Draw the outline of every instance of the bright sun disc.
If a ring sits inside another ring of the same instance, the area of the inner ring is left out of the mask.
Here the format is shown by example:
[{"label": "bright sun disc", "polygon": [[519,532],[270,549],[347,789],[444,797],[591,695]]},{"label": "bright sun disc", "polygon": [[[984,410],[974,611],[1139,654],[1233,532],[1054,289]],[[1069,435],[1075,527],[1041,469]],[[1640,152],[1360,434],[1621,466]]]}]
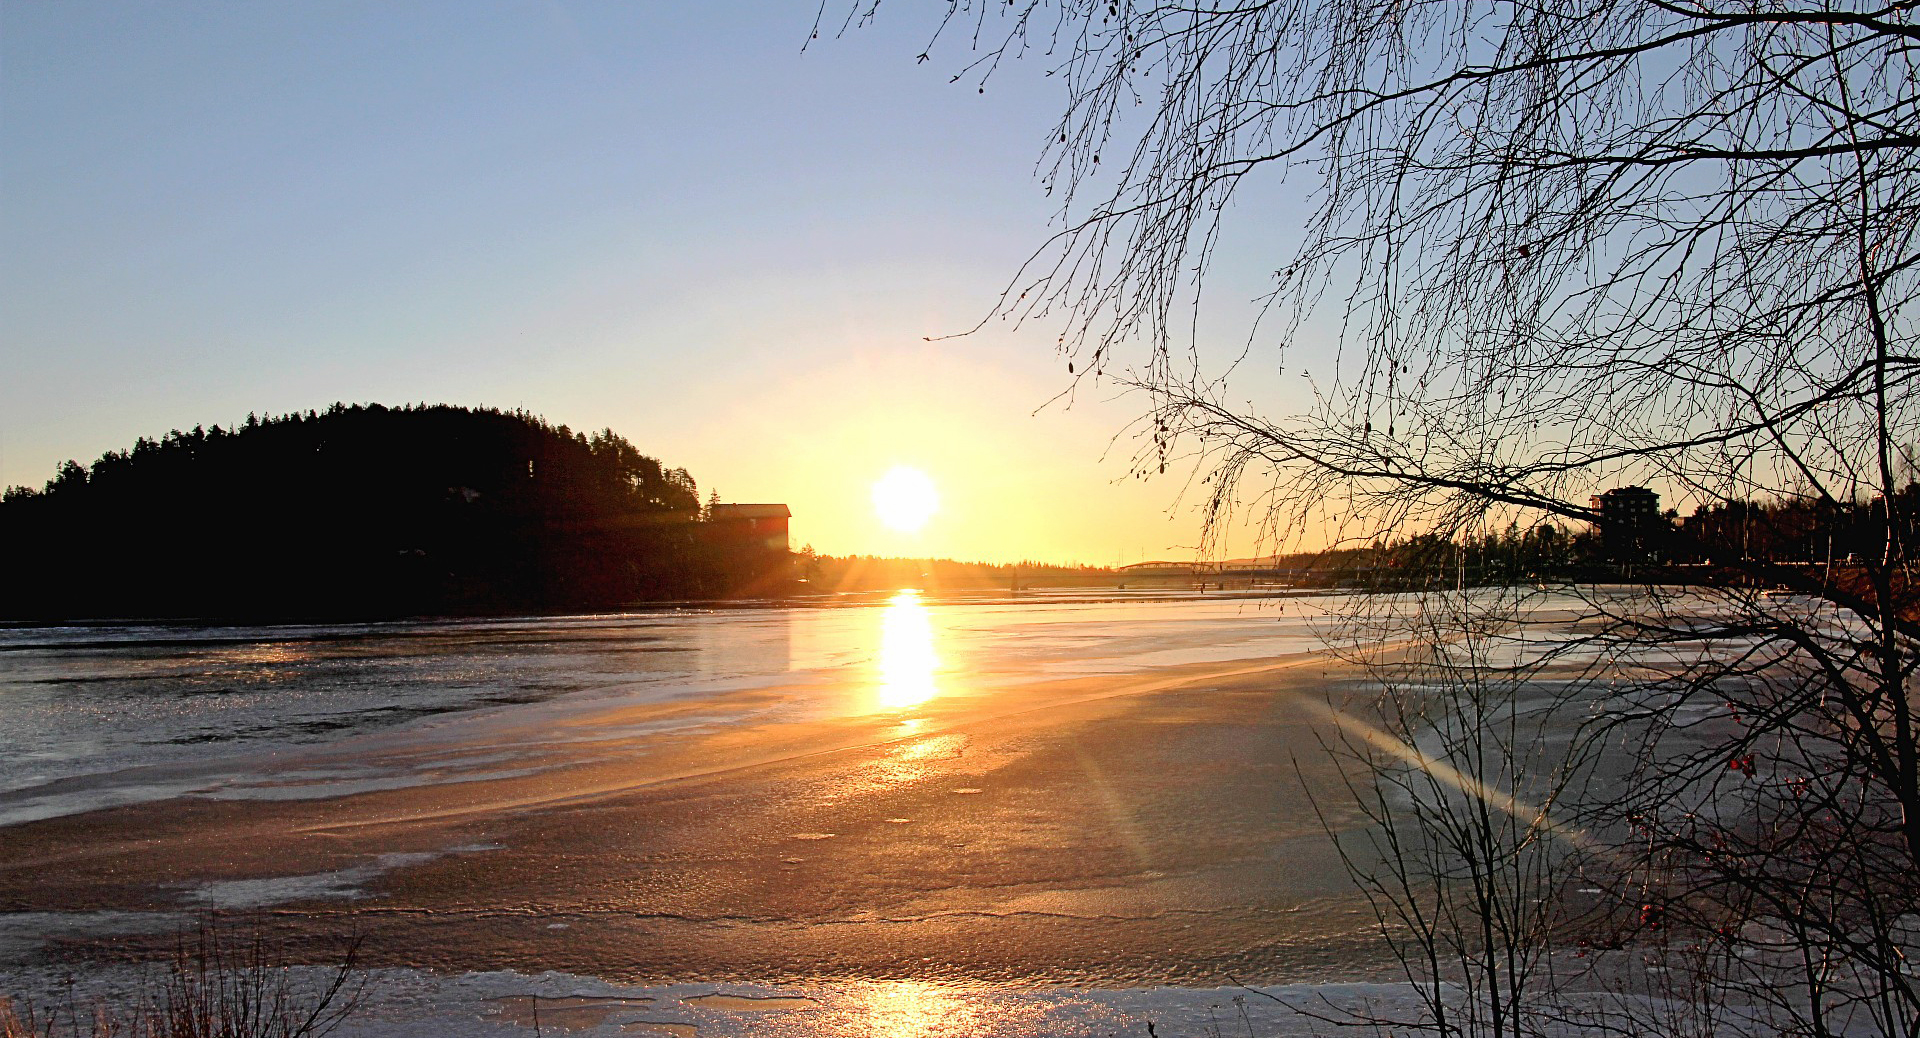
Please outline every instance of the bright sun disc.
[{"label": "bright sun disc", "polygon": [[922,472],[911,467],[899,466],[894,468],[873,485],[872,496],[876,512],[884,524],[897,531],[912,532],[919,530],[938,509],[939,503],[938,495],[931,480]]}]

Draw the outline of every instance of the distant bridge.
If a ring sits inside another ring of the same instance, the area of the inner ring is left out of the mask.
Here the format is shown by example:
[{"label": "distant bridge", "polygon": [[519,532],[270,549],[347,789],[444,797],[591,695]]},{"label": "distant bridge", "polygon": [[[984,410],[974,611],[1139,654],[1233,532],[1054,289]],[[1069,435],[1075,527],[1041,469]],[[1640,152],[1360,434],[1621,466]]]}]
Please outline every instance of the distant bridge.
[{"label": "distant bridge", "polygon": [[1202,562],[1147,561],[1120,567],[1117,572],[1129,580],[1182,581],[1210,584],[1269,582],[1293,583],[1313,572],[1308,567],[1282,564],[1275,558]]}]

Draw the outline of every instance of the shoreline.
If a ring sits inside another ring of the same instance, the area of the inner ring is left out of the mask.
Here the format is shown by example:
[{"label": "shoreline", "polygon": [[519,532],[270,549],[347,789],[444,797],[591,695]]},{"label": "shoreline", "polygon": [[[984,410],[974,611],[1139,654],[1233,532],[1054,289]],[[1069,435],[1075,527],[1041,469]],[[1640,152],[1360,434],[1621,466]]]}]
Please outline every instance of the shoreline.
[{"label": "shoreline", "polygon": [[519,612],[350,616],[252,616],[246,615],[91,617],[52,619],[24,618],[0,619],[0,632],[51,629],[199,628],[385,628],[419,626],[614,621],[628,618],[663,617],[785,609],[880,608],[907,589],[919,594],[928,606],[1194,602],[1309,598],[1399,592],[1359,588],[1270,586],[1223,589],[1070,585],[1027,588],[872,589],[758,598],[672,599],[635,602],[622,608],[592,611]]}]

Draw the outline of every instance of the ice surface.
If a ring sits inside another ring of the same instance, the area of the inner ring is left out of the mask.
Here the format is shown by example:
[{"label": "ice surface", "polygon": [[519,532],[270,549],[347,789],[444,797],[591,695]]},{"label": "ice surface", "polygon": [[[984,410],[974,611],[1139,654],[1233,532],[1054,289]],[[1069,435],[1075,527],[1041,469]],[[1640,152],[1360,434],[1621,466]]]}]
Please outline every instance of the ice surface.
[{"label": "ice surface", "polygon": [[[440,975],[417,970],[383,969],[370,972],[364,1004],[335,1034],[342,1038],[497,1038],[540,1033],[602,1036],[643,1033],[724,1038],[807,1038],[854,1035],[882,1038],[1025,1038],[1146,1034],[1149,1022],[1162,1037],[1254,1034],[1267,1038],[1336,1033],[1336,1029],[1288,1007],[1287,1002],[1320,1013],[1348,1011],[1384,1015],[1412,1014],[1416,1002],[1404,984],[1299,985],[1273,988],[1023,989],[902,982],[822,985],[682,984],[648,988],[624,987],[558,972],[531,975],[505,972]],[[24,1002],[80,1001],[139,989],[139,972],[123,968],[96,972],[71,991],[50,971],[31,977],[15,991]],[[323,984],[329,971],[312,967],[296,970],[305,985]]]},{"label": "ice surface", "polygon": [[[1008,737],[995,749],[922,723],[940,704],[1002,695],[1014,710],[1036,682],[1217,664],[1256,663],[1314,651],[1328,621],[1321,603],[1191,598],[1185,600],[915,603],[917,702],[887,737],[787,802],[794,785],[721,791],[717,811],[675,829],[650,816],[612,832],[553,825],[478,862],[504,874],[514,862],[552,878],[550,901],[521,927],[448,931],[522,942],[527,956],[490,962],[539,969],[558,964],[545,953],[580,951],[609,963],[678,954],[667,932],[705,939],[733,930],[785,942],[837,927],[850,945],[873,943],[865,928],[884,916],[904,955],[927,955],[919,937],[985,921],[984,934],[1021,933],[1009,920],[1042,916],[1081,938],[1150,923],[1172,943],[1223,923],[1192,908],[1203,896],[1302,881],[1300,841],[1325,842],[1317,832],[1256,840],[1266,858],[1174,868],[1153,855],[1219,842],[1229,826],[1158,801],[1172,774],[1153,753],[1188,729],[1179,711],[1129,737],[1129,754],[1081,755],[1028,790],[1007,778],[1041,740]],[[316,808],[312,801],[425,787],[453,802],[483,782],[544,775],[548,756],[636,771],[686,742],[794,721],[885,715],[883,692],[904,668],[886,658],[889,605],[870,608],[760,610],[506,621],[287,628],[12,629],[0,633],[0,742],[20,751],[0,760],[0,825],[174,797],[224,801],[219,810]],[[338,1034],[368,1038],[526,1034],[537,1009],[542,1033],[701,1035],[1145,1035],[1286,1035],[1342,1032],[1295,1009],[1401,1017],[1418,1009],[1410,988],[1388,984],[1100,989],[895,982],[621,986],[577,974],[376,970],[369,1006]],[[70,971],[30,954],[50,941],[179,930],[199,908],[251,910],[304,901],[346,912],[412,874],[437,855],[412,845],[389,852],[332,858],[166,888],[165,912],[22,912],[0,915],[0,961],[26,963],[0,977],[16,994],[56,996]],[[1076,818],[1083,829],[1110,826],[1136,856],[1109,869],[1131,886],[1063,883],[1043,822],[1060,802],[1087,788],[1099,793]],[[838,892],[841,864],[892,860],[899,898],[882,913],[855,899],[829,913],[808,898]],[[1600,651],[1548,625],[1488,644],[1502,661],[1553,651],[1584,662]],[[1178,763],[1242,777],[1249,769],[1239,726],[1220,725]],[[906,879],[977,858],[975,885],[996,895],[986,912],[943,886],[918,889]],[[1262,940],[1281,941],[1299,915],[1320,903],[1303,899],[1252,920]],[[772,890],[763,917],[745,921],[731,886],[701,887],[726,867],[742,890]],[[1045,869],[1012,884],[1004,848],[1043,844]],[[1079,973],[1047,972],[1036,984],[1116,981],[1104,961]],[[575,794],[559,782],[499,810],[558,804]],[[119,967],[98,967],[78,980],[103,992],[134,977]],[[470,888],[422,885],[411,896],[461,904]],[[1211,960],[1169,981],[1208,984],[1221,972]],[[765,858],[740,857],[766,830],[783,842]],[[697,860],[684,879],[642,865]],[[568,851],[567,868],[546,868],[543,847]],[[1547,680],[1514,709],[1550,703]],[[682,832],[700,837],[659,851],[647,844]],[[437,854],[487,852],[493,844],[462,844]],[[1380,595],[1379,613],[1416,608]],[[1568,606],[1546,598],[1532,606],[1544,615]],[[597,792],[629,790],[615,773]]]},{"label": "ice surface", "polygon": [[[361,1005],[334,1034],[342,1038],[507,1038],[538,1033],[604,1038],[634,1033],[699,1038],[1110,1038],[1305,1038],[1309,1036],[1416,1033],[1406,1026],[1422,1019],[1423,999],[1408,983],[1363,982],[1196,988],[1032,988],[900,982],[768,985],[691,983],[649,987],[620,986],[563,972],[439,974],[405,968],[369,971]],[[1540,1021],[1542,1038],[1597,1038],[1618,1034],[1628,1012],[1643,1024],[1673,1016],[1654,1001],[1588,992],[1562,995],[1553,1021]],[[90,999],[120,1000],[150,982],[135,968],[98,969],[77,981],[50,970],[18,977],[14,997],[35,1005],[87,1005]],[[293,970],[296,989],[314,990],[332,978],[328,969],[305,967]],[[1772,1032],[1749,1026],[1725,1034],[1767,1036]],[[1739,1022],[1723,1005],[1718,1020],[1723,1027]],[[1458,990],[1447,990],[1446,997],[1457,1004]]]},{"label": "ice surface", "polygon": [[[0,773],[0,826],[195,793],[225,799],[299,799],[511,776],[513,761],[474,762],[297,778],[285,774],[284,755],[301,747],[332,745],[387,730],[472,725],[477,719],[551,717],[610,705],[690,700],[706,705],[692,716],[648,720],[631,727],[554,728],[556,738],[590,743],[699,730],[770,712],[783,717],[831,716],[885,707],[880,699],[847,700],[847,688],[874,688],[890,665],[887,632],[892,605],[875,608],[778,608],[527,619],[311,626],[205,627],[149,625],[0,628]],[[1311,602],[1181,596],[1113,600],[1077,595],[1058,600],[931,602],[914,608],[932,648],[923,665],[924,695],[960,695],[1064,676],[1132,672],[1177,664],[1263,658],[1314,649]]]}]

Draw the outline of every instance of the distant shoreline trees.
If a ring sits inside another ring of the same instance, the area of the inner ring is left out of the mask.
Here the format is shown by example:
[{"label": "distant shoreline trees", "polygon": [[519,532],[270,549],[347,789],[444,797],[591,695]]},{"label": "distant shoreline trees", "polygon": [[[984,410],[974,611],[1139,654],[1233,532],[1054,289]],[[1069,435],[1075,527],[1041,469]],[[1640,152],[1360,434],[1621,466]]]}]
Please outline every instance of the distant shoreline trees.
[{"label": "distant shoreline trees", "polygon": [[0,615],[10,619],[105,618],[370,618],[430,614],[488,614],[616,608],[638,600],[694,597],[710,591],[718,560],[699,536],[700,497],[692,475],[643,454],[611,430],[585,435],[524,412],[439,405],[400,407],[335,404],[325,410],[246,420],[242,427],[178,430],[102,456],[87,467],[67,461],[43,489],[9,487],[0,503],[0,532],[10,556]]},{"label": "distant shoreline trees", "polygon": [[[721,539],[703,536],[704,512],[694,477],[642,453],[610,429],[587,435],[523,412],[441,405],[398,407],[336,404],[322,411],[249,418],[235,429],[195,427],[104,454],[90,465],[68,460],[42,488],[11,487],[0,500],[0,533],[9,549],[9,578],[0,589],[0,618],[16,620],[143,618],[342,619],[608,610],[643,602],[724,597],[741,592],[741,565]],[[1618,578],[1593,532],[1545,524],[1453,538],[1432,532],[1285,559],[1298,585],[1392,590]],[[1649,542],[1656,551],[1637,579],[1714,583],[1717,571],[1678,572],[1659,564],[1736,566],[1743,561],[1846,564],[1872,553],[1887,508],[1879,499],[1848,504],[1782,500],[1733,501],[1662,519]],[[803,552],[766,594],[907,587],[967,589],[1105,585],[1134,579],[1106,568],[816,556]],[[1897,494],[1895,515],[1912,516],[1920,485],[1910,483]]]},{"label": "distant shoreline trees", "polygon": [[[1702,505],[1685,518],[1672,511],[1650,517],[1635,533],[1635,550],[1624,553],[1593,527],[1573,530],[1551,522],[1448,537],[1438,531],[1382,540],[1372,545],[1291,557],[1314,574],[1311,582],[1351,587],[1444,588],[1520,584],[1535,581],[1555,581],[1757,586],[1777,571],[1804,575],[1805,566],[1830,567],[1836,573],[1881,561],[1889,521],[1883,498],[1848,502],[1782,496],[1769,499],[1733,499]],[[1904,546],[1920,542],[1920,482],[1909,482],[1894,494],[1893,521],[1900,525],[1896,562],[1905,563]],[[1874,593],[1857,579],[1832,577],[1826,581],[1870,602]]]},{"label": "distant shoreline trees", "polygon": [[942,558],[903,558],[860,555],[834,556],[812,553],[810,545],[798,553],[796,570],[813,593],[862,593],[912,588],[938,592],[1010,592],[1034,588],[1111,587],[1127,578],[1112,568],[1083,565],[1060,565],[1028,560],[1012,563],[969,562]]}]

